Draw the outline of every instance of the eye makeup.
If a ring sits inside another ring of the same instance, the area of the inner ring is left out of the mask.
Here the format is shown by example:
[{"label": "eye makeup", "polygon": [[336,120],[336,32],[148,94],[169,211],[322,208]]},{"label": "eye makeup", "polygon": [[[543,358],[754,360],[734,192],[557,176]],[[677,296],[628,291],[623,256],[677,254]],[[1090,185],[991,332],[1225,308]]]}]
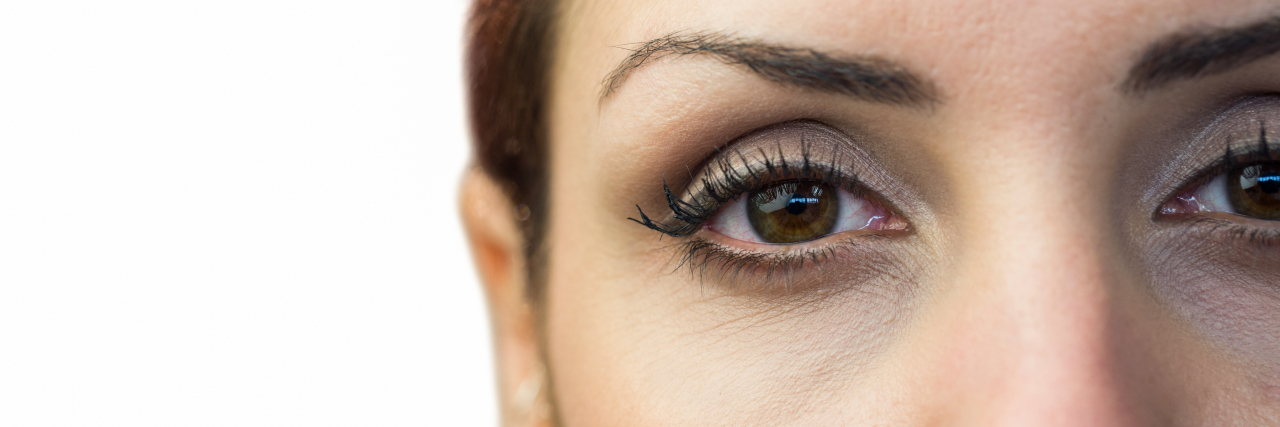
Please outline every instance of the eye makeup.
[{"label": "eye makeup", "polygon": [[1170,216],[1217,212],[1233,214],[1265,220],[1280,220],[1280,162],[1273,155],[1264,125],[1260,125],[1257,142],[1245,152],[1234,152],[1229,143],[1222,158],[1199,175],[1198,180],[1161,206],[1160,215]]},{"label": "eye makeup", "polygon": [[897,216],[879,204],[840,188],[835,188],[818,181],[792,180],[770,184],[761,189],[747,192],[725,204],[707,225],[707,229],[739,241],[755,243],[784,244],[798,243],[821,238],[827,235],[850,231],[896,229],[905,225]]},{"label": "eye makeup", "polygon": [[670,213],[652,216],[637,206],[639,217],[630,219],[665,236],[677,238],[677,270],[684,267],[700,277],[714,276],[734,283],[753,277],[762,288],[777,282],[790,289],[810,266],[819,269],[827,260],[855,253],[864,260],[874,259],[875,243],[910,232],[910,225],[883,196],[858,176],[858,170],[873,170],[871,159],[846,135],[820,122],[794,121],[761,128],[717,149],[695,174],[690,168],[687,188],[679,194],[664,182],[663,188]]},{"label": "eye makeup", "polygon": [[1143,201],[1145,218],[1133,253],[1140,257],[1149,290],[1164,307],[1226,351],[1271,357],[1276,351],[1255,338],[1273,333],[1274,319],[1265,319],[1280,306],[1277,279],[1280,275],[1280,222],[1243,204],[1240,195],[1263,196],[1258,185],[1269,181],[1266,169],[1280,162],[1280,140],[1272,129],[1280,129],[1280,99],[1272,94],[1235,98],[1222,108],[1203,115],[1201,120],[1181,131],[1184,137],[1168,136],[1169,148],[1177,143],[1178,151],[1170,150],[1168,159],[1161,159],[1168,174],[1150,182],[1149,190],[1161,197]]},{"label": "eye makeup", "polygon": [[[1273,96],[1250,98],[1227,110],[1211,123],[1199,138],[1202,142],[1187,157],[1211,160],[1183,162],[1184,177],[1178,185],[1170,186],[1172,190],[1154,214],[1153,219],[1160,223],[1194,227],[1197,234],[1229,244],[1244,244],[1256,247],[1280,247],[1280,143],[1266,131],[1280,122],[1280,102]],[[1218,155],[1209,155],[1212,151],[1215,147]]]}]

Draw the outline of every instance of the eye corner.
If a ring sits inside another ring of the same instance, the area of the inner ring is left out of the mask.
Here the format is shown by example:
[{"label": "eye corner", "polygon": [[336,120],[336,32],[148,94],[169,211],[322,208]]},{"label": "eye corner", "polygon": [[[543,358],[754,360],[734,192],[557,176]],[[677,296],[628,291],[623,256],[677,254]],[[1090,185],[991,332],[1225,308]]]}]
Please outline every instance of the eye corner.
[{"label": "eye corner", "polygon": [[1199,183],[1187,184],[1178,192],[1166,197],[1156,210],[1152,215],[1152,219],[1158,221],[1179,220],[1193,215],[1201,211],[1199,203],[1194,192],[1206,183],[1200,181]]},{"label": "eye corner", "polygon": [[1265,159],[1239,160],[1224,157],[1223,160],[1199,173],[1196,177],[1179,186],[1176,192],[1164,199],[1153,214],[1153,219],[1175,218],[1179,216],[1218,213],[1264,221],[1280,221],[1280,160]]}]

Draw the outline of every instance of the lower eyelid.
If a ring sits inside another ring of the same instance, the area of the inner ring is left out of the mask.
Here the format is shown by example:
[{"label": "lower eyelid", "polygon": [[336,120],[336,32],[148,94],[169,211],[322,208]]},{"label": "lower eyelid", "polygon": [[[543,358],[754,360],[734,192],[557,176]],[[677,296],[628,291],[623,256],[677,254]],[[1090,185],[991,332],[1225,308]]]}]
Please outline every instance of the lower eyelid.
[{"label": "lower eyelid", "polygon": [[[1273,227],[1272,221],[1253,219],[1232,214],[1220,213],[1210,213],[1187,220],[1186,224],[1200,242],[1211,242],[1224,248],[1233,248],[1244,251],[1252,257],[1271,257],[1280,256],[1280,229]],[[1261,250],[1266,252],[1256,252]]]},{"label": "lower eyelid", "polygon": [[[726,244],[727,237],[715,233],[692,238],[676,247],[681,253],[674,259],[677,264],[675,270],[686,269],[701,281],[718,284],[737,295],[809,295],[806,291],[820,289],[837,289],[852,283],[864,285],[894,269],[885,267],[896,266],[890,248],[875,240],[856,240],[851,238],[834,240],[822,239],[786,245],[745,243]],[[841,265],[847,268],[833,269],[813,268],[830,263]],[[905,272],[894,276],[904,277],[910,274]],[[838,272],[836,277],[831,276],[831,272]]]},{"label": "lower eyelid", "polygon": [[[749,241],[740,239],[718,232],[699,235],[699,239],[731,250],[759,255],[776,255],[801,253],[830,246],[840,245],[842,241],[849,232],[831,234],[817,239],[802,242],[783,244],[768,243],[761,240]],[[831,237],[840,237],[835,240]],[[866,234],[875,234],[869,232]]]}]

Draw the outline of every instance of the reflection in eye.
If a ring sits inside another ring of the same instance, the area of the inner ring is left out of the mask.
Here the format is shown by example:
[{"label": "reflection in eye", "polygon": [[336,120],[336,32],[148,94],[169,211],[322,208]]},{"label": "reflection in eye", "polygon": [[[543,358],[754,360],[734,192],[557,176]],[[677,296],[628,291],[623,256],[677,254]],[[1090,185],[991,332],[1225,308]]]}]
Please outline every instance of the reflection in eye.
[{"label": "reflection in eye", "polygon": [[[858,246],[857,238],[892,237],[910,229],[909,223],[891,207],[891,202],[865,182],[857,178],[856,167],[876,164],[847,135],[824,124],[810,121],[796,121],[769,126],[740,137],[719,150],[696,174],[690,174],[690,183],[683,196],[679,196],[663,181],[663,190],[670,213],[662,221],[651,218],[638,206],[639,218],[629,219],[666,236],[685,239],[677,246],[683,251],[677,268],[686,266],[700,273],[710,266],[733,275],[757,273],[766,279],[778,271],[799,271],[809,264],[821,263]],[[772,248],[753,247],[753,244],[773,244]],[[827,236],[843,236],[825,242]]]},{"label": "reflection in eye", "polygon": [[1238,213],[1247,216],[1268,219],[1280,219],[1280,165],[1277,161],[1240,168],[1236,171],[1232,171],[1228,180],[1228,195],[1232,205]]},{"label": "reflection in eye", "polygon": [[818,181],[806,180],[776,182],[761,189],[745,193],[727,204],[710,221],[709,228],[728,237],[746,242],[783,244],[803,242],[842,232],[858,230],[881,230],[902,228],[893,219],[888,210],[865,198]]},{"label": "reflection in eye", "polygon": [[1170,200],[1160,211],[1164,214],[1189,214],[1207,212],[1221,212],[1268,220],[1280,220],[1280,162],[1272,161],[1233,167],[1199,187],[1183,193]]}]

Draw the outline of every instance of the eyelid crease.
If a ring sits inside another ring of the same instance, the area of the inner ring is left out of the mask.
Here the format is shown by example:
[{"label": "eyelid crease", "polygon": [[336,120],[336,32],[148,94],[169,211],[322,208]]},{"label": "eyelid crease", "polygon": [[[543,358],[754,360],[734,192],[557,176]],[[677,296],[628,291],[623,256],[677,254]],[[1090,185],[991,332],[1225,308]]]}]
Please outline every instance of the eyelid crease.
[{"label": "eyelid crease", "polygon": [[[1152,182],[1139,196],[1142,204],[1150,206],[1155,210],[1190,185],[1198,183],[1206,172],[1222,165],[1228,146],[1234,151],[1247,152],[1256,151],[1258,137],[1264,125],[1269,129],[1280,129],[1280,92],[1255,92],[1224,99],[1221,104],[1206,111],[1203,116],[1179,118],[1181,122],[1194,123],[1180,132],[1182,136],[1166,135],[1160,137],[1168,138],[1168,143],[1163,145],[1160,153],[1149,153],[1147,157],[1162,158],[1162,166],[1146,179]],[[1268,139],[1274,144],[1278,142],[1274,136],[1268,134]],[[1269,147],[1269,151],[1280,151],[1280,146]]]},{"label": "eyelid crease", "polygon": [[[727,144],[729,148],[716,147],[712,157],[697,175],[690,174],[690,184],[683,197],[677,197],[663,176],[663,190],[670,213],[667,218],[656,220],[650,217],[637,205],[640,217],[628,219],[670,237],[683,237],[695,233],[714,216],[723,205],[746,192],[755,190],[778,181],[790,179],[812,180],[843,189],[857,195],[862,195],[863,186],[859,182],[851,164],[846,164],[846,158],[851,158],[840,135],[822,125],[808,122],[790,122],[768,127]],[[820,149],[815,151],[815,145],[829,145],[830,150]],[[789,134],[798,132],[799,136]]]},{"label": "eyelid crease", "polygon": [[1227,173],[1237,167],[1268,161],[1280,161],[1280,144],[1272,148],[1270,139],[1261,139],[1250,146],[1235,149],[1240,151],[1231,150],[1231,143],[1227,144],[1221,157],[1200,169],[1182,184],[1178,185],[1174,193],[1170,194],[1169,198],[1177,196],[1182,193],[1205,184],[1217,176]]},{"label": "eyelid crease", "polygon": [[[1203,161],[1186,168],[1190,173],[1180,173],[1181,177],[1170,179],[1176,185],[1156,187],[1166,189],[1153,198],[1159,202],[1152,217],[1159,217],[1161,208],[1175,197],[1205,184],[1218,175],[1229,171],[1233,168],[1250,163],[1269,161],[1280,161],[1280,140],[1267,135],[1266,121],[1259,121],[1257,133],[1247,137],[1228,136],[1221,146],[1222,153],[1208,162]],[[1185,153],[1179,157],[1193,157],[1206,151],[1202,149]]]}]

